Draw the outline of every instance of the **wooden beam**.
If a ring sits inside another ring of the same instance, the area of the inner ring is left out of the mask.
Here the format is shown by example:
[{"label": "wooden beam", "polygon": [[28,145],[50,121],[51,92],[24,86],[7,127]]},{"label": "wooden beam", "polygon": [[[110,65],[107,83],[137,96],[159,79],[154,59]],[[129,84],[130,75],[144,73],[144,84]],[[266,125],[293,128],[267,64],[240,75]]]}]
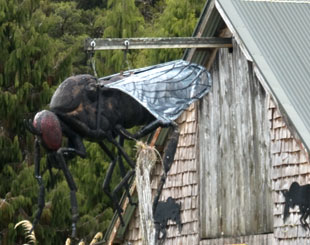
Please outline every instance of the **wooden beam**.
[{"label": "wooden beam", "polygon": [[89,38],[85,40],[84,49],[89,51],[94,50],[101,50],[124,49],[147,49],[180,48],[227,48],[232,47],[232,38],[204,37],[171,37],[169,38],[108,38],[102,39],[98,38],[94,39]]}]

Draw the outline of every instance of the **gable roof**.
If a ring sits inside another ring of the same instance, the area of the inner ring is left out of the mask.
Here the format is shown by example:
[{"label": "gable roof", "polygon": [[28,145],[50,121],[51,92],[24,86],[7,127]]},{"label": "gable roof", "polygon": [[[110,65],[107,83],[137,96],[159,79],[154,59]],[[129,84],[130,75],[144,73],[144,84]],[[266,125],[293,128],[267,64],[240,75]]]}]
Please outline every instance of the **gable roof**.
[{"label": "gable roof", "polygon": [[283,0],[279,1],[253,0],[216,0],[216,6],[222,17],[240,43],[239,44],[245,48],[249,55],[256,65],[260,74],[265,81],[267,88],[277,100],[282,111],[294,126],[308,151],[310,147],[310,38],[310,31],[309,27],[310,19],[310,1],[293,1]]}]

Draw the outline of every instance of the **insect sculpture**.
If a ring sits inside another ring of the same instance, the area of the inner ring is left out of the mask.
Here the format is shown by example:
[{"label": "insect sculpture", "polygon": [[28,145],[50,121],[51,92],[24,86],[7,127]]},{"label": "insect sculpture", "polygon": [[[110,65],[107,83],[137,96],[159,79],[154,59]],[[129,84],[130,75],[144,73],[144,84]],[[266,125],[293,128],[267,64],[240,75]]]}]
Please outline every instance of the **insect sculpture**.
[{"label": "insect sculpture", "polygon": [[[70,194],[72,218],[72,237],[76,237],[76,225],[78,218],[78,206],[76,196],[77,187],[65,161],[77,156],[86,157],[86,151],[82,140],[84,139],[98,143],[102,149],[111,160],[103,186],[105,193],[110,197],[122,223],[122,210],[118,202],[116,192],[124,188],[131,204],[132,202],[129,190],[129,182],[134,175],[134,162],[123,149],[124,139],[138,139],[150,133],[159,127],[172,127],[174,136],[163,158],[164,170],[168,172],[172,163],[177,145],[178,133],[177,125],[174,121],[189,105],[207,93],[211,85],[211,80],[209,74],[203,67],[180,60],[154,66],[129,71],[98,79],[90,75],[80,75],[67,78],[56,90],[50,102],[50,110],[44,110],[36,114],[33,121],[26,121],[26,126],[35,136],[35,176],[39,185],[38,204],[38,210],[34,218],[33,229],[38,222],[44,207],[45,188],[40,167],[40,144],[44,147],[47,153],[47,164],[49,169],[54,168],[62,170],[70,189]],[[118,163],[122,177],[121,181],[111,193],[109,186],[116,163]],[[118,156],[114,155],[102,141],[107,140],[117,148]],[[145,125],[133,135],[126,130],[137,125]],[[153,211],[155,211],[160,195],[161,189],[154,198]],[[68,137],[68,146],[62,147],[62,136]],[[132,169],[126,173],[122,157]]]},{"label": "insect sculpture", "polygon": [[288,191],[286,190],[282,191],[283,194],[285,198],[284,219],[284,223],[290,215],[289,210],[290,208],[294,208],[296,205],[299,206],[300,211],[301,215],[300,220],[302,226],[305,230],[309,229],[310,231],[310,227],[306,220],[309,217],[310,213],[310,184],[300,186],[298,182],[293,182],[290,187]]}]

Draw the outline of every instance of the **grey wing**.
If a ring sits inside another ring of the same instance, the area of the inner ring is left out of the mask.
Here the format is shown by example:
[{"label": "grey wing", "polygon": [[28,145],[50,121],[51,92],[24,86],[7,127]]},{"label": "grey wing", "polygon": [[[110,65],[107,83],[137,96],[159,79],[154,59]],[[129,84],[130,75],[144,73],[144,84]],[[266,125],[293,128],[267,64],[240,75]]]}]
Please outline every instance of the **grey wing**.
[{"label": "grey wing", "polygon": [[[204,67],[182,60],[178,60],[157,65],[124,72],[118,81],[103,85],[106,87],[117,89],[131,96],[135,99],[142,105],[152,114],[158,119],[168,123],[177,118],[190,104],[204,96],[209,90],[212,83],[210,75]],[[119,76],[118,74],[100,79],[99,80],[104,83],[109,78]]]}]

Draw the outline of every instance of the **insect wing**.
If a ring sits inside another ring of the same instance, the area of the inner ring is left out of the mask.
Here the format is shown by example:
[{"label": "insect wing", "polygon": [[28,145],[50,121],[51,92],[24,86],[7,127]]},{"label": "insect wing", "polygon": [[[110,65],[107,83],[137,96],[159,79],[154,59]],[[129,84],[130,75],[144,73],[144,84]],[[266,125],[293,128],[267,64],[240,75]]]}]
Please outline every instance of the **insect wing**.
[{"label": "insect wing", "polygon": [[[177,118],[190,104],[204,96],[209,91],[212,82],[210,75],[204,67],[182,60],[175,61],[139,69],[124,72],[124,78],[115,82],[104,85],[107,87],[117,89],[131,96],[135,99],[157,118],[164,122],[168,123]],[[100,80],[104,80],[108,77],[100,79]]]}]

